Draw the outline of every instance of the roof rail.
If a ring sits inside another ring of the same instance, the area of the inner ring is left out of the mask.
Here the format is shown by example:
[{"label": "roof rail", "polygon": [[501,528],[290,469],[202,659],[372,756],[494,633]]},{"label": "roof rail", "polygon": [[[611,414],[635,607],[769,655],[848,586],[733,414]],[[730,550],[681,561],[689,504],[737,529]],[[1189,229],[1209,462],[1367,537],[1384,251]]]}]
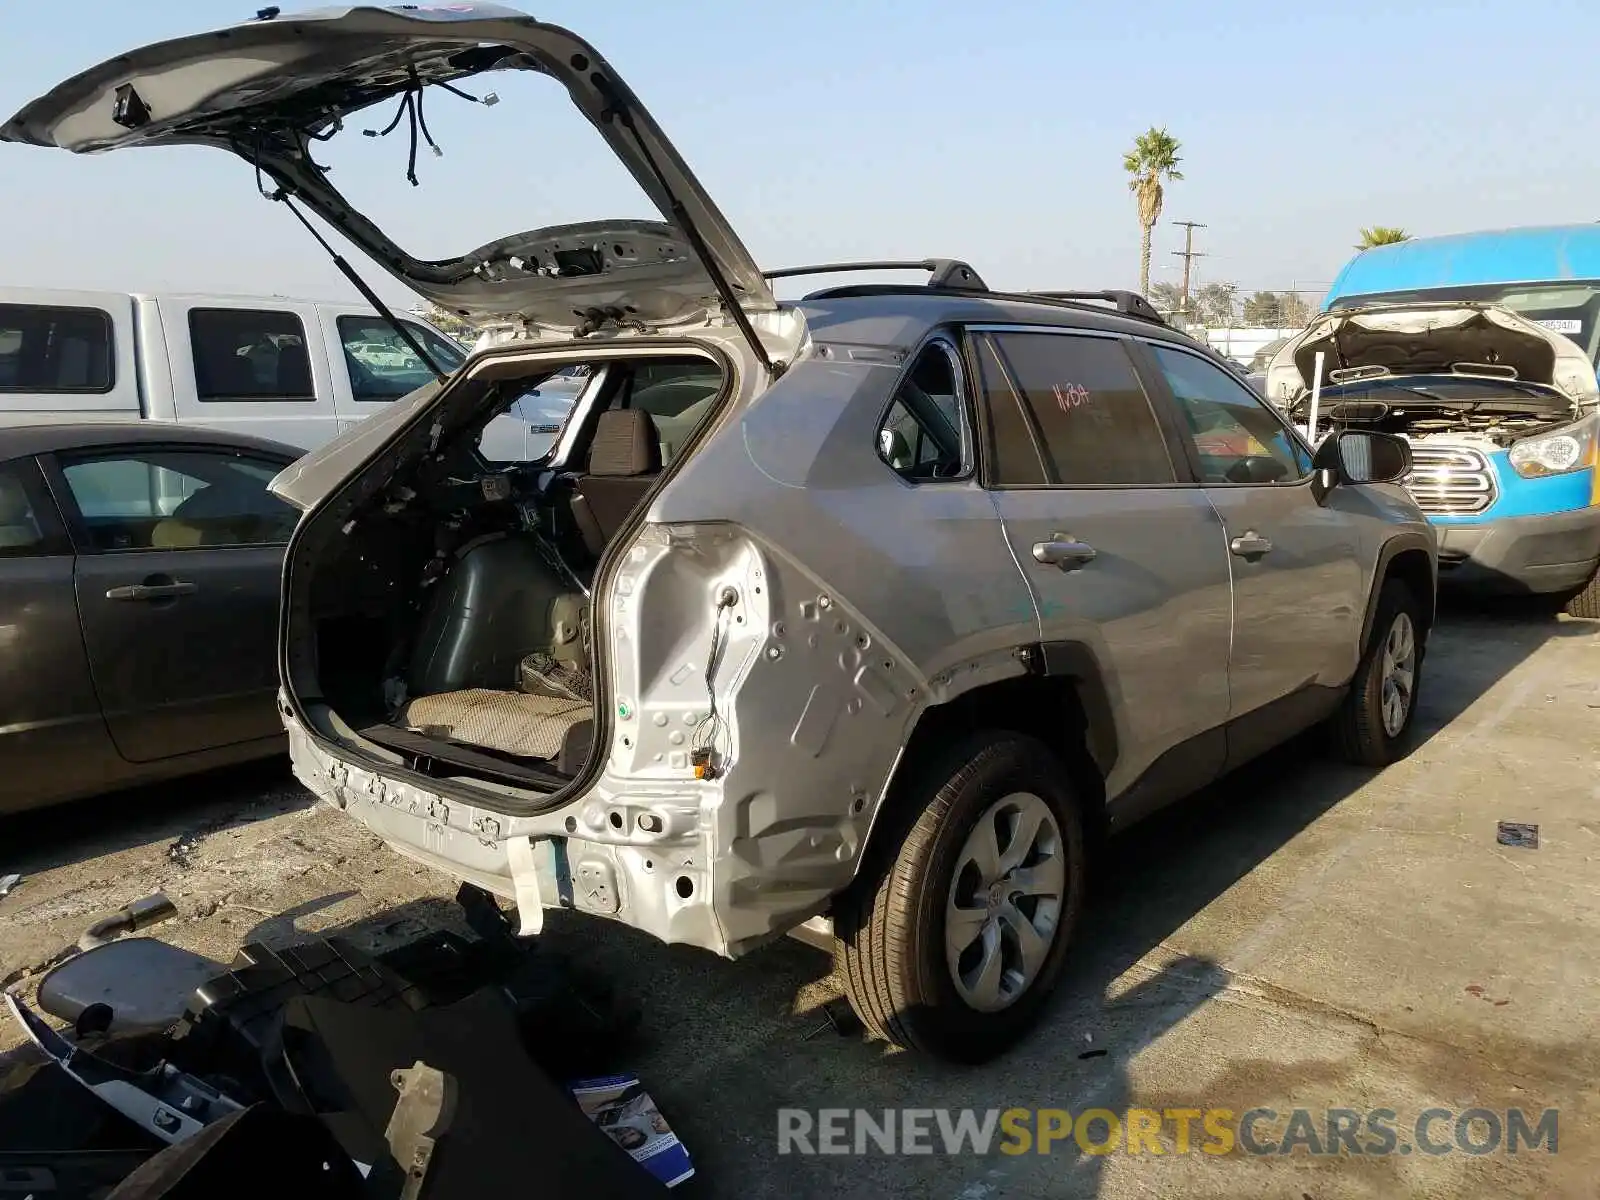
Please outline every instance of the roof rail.
[{"label": "roof rail", "polygon": [[805,296],[806,301],[854,296],[904,294],[941,290],[984,294],[992,298],[1087,309],[1092,302],[1111,305],[1118,314],[1166,326],[1167,322],[1143,295],[1126,290],[1076,291],[1033,291],[1011,292],[990,289],[970,265],[956,259],[927,259],[923,260],[885,260],[842,262],[792,267],[763,272],[763,278],[770,280],[802,276],[892,270],[924,270],[931,273],[926,284],[849,285],[825,289]]},{"label": "roof rail", "polygon": [[932,258],[923,260],[887,260],[829,263],[786,268],[763,272],[763,277],[769,280],[811,275],[890,270],[922,270],[930,272],[930,278],[926,286],[933,288],[987,291],[987,287],[975,270],[967,263],[955,259]]},{"label": "roof rail", "polygon": [[1037,291],[1024,294],[1050,299],[1068,301],[1099,301],[1111,303],[1119,314],[1166,323],[1159,313],[1142,294],[1125,290],[1104,290],[1079,292],[1063,291]]}]

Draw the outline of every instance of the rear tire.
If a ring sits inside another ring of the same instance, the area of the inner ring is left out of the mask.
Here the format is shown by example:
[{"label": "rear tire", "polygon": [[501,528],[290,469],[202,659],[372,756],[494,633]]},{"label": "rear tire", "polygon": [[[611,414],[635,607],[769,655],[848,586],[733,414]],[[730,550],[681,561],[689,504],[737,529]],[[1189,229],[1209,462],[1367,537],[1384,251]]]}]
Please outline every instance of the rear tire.
[{"label": "rear tire", "polygon": [[1564,611],[1574,618],[1600,619],[1600,569],[1596,570],[1584,587],[1565,602]]},{"label": "rear tire", "polygon": [[963,1064],[984,1062],[1002,1052],[1028,1032],[1059,977],[1082,906],[1085,874],[1084,824],[1080,806],[1062,761],[1037,740],[1005,730],[974,734],[937,755],[892,801],[899,822],[881,830],[883,850],[835,907],[836,960],[853,1008],[871,1032],[897,1045]]},{"label": "rear tire", "polygon": [[1411,590],[1398,579],[1387,579],[1382,586],[1371,634],[1345,699],[1330,723],[1339,753],[1352,764],[1383,768],[1395,760],[1412,726],[1422,677],[1424,628],[1421,607]]}]

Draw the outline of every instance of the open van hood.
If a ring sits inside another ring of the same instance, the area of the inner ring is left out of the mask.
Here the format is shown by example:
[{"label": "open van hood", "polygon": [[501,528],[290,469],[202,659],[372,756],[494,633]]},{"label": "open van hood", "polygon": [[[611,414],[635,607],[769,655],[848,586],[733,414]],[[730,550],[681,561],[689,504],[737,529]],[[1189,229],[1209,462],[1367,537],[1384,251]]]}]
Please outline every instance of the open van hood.
[{"label": "open van hood", "polygon": [[[85,153],[149,145],[208,145],[231,151],[275,182],[283,195],[313,210],[419,295],[473,321],[508,321],[566,335],[608,327],[649,330],[707,320],[735,324],[755,343],[748,315],[776,308],[772,292],[745,247],[633,92],[591,46],[569,31],[493,4],[341,6],[285,15],[270,7],[252,22],[135,49],[67,80],[0,127],[0,139]],[[410,256],[345,200],[314,160],[314,147],[347,125],[355,112],[389,101],[377,116],[386,124],[393,106],[402,121],[426,95],[461,86],[475,74],[527,69],[556,79],[659,210],[664,221],[606,220],[547,228],[505,237],[455,258],[427,261]]]},{"label": "open van hood", "polygon": [[1359,378],[1355,372],[1361,368],[1375,376],[1442,376],[1505,377],[1555,388],[1579,410],[1593,408],[1600,396],[1594,364],[1576,343],[1509,310],[1489,304],[1444,301],[1428,304],[1381,305],[1333,310],[1318,315],[1304,331],[1283,345],[1266,370],[1267,398],[1285,407],[1311,387],[1316,352],[1325,352],[1323,385]]}]

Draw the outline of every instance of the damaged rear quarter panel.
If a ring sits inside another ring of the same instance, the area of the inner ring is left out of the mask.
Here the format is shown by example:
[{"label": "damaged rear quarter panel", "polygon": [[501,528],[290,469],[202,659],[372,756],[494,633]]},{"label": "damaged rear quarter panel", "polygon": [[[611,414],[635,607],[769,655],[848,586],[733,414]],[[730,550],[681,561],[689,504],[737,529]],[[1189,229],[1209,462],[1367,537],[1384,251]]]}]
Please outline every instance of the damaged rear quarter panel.
[{"label": "damaged rear quarter panel", "polygon": [[[992,500],[974,480],[909,485],[877,457],[875,434],[899,371],[896,366],[830,363],[812,359],[752,403],[738,426],[700,451],[652,508],[650,529],[618,572],[613,597],[612,681],[615,697],[635,711],[617,726],[603,791],[660,787],[694,795],[713,851],[708,876],[727,953],[737,953],[820,911],[850,880],[907,736],[923,709],[980,682],[1022,672],[1013,651],[1039,636],[1032,597],[1007,545]],[[715,682],[729,769],[716,781],[693,782],[686,755],[709,708],[704,674],[719,591],[733,587],[740,601],[723,620],[728,637]]]}]

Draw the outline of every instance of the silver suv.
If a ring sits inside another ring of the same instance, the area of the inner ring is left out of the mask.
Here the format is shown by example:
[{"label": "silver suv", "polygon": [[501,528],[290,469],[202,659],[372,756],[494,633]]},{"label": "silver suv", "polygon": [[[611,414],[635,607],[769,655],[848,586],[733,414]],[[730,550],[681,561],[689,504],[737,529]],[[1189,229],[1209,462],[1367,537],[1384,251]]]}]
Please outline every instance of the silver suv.
[{"label": "silver suv", "polygon": [[[852,1001],[883,1038],[958,1059],[983,1060],[1019,1036],[1046,1001],[1080,917],[1091,850],[1103,832],[1130,824],[1306,727],[1326,720],[1346,755],[1376,767],[1396,755],[1413,717],[1437,579],[1434,534],[1397,481],[1410,464],[1403,441],[1375,432],[1341,432],[1314,451],[1219,358],[1167,327],[1139,297],[995,292],[963,263],[929,262],[929,283],[837,287],[785,304],[670,143],[600,54],[570,33],[509,11],[460,5],[277,16],[128,53],[65,83],[4,126],[4,138],[84,152],[136,145],[209,143],[246,158],[275,200],[317,213],[418,294],[468,318],[521,330],[287,470],[274,489],[306,511],[288,552],[281,626],[282,709],[299,778],[407,855],[515,901],[525,933],[538,932],[545,908],[570,907],[733,957],[800,927],[832,932]],[[553,77],[658,208],[664,221],[603,221],[516,234],[446,262],[415,259],[346,204],[312,152],[362,108],[385,101],[418,115],[424,93],[511,68]],[[552,449],[527,462],[491,458],[479,443],[487,424],[560,373],[582,385]]]}]

